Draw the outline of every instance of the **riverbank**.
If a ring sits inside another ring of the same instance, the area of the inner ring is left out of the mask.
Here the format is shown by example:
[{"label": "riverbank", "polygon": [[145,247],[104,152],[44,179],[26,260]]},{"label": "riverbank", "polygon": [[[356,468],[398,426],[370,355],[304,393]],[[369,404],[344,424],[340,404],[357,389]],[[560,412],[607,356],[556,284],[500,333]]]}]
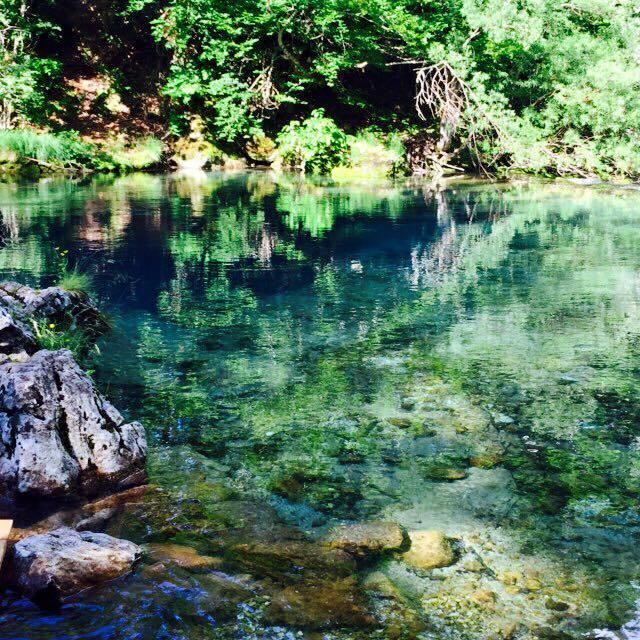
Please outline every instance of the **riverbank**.
[{"label": "riverbank", "polygon": [[129,138],[123,136],[103,139],[82,138],[75,132],[51,133],[28,128],[0,131],[0,178],[8,179],[21,177],[35,178],[41,175],[65,174],[73,176],[95,173],[125,173],[137,171],[158,171],[170,168],[181,171],[198,171],[215,168],[238,170],[250,166],[278,169],[286,168],[302,172],[330,174],[339,179],[363,178],[373,179],[410,172],[401,135],[386,135],[379,132],[361,132],[349,137],[319,112],[297,129],[289,129],[275,140],[263,135],[250,138],[244,147],[232,153],[223,151],[208,140],[197,126],[185,138],[167,137],[165,141],[153,137]]},{"label": "riverbank", "polygon": [[441,187],[451,176],[487,179],[567,179],[579,184],[596,184],[607,181],[628,185],[630,176],[612,174],[605,171],[554,170],[548,167],[498,167],[491,173],[474,165],[458,166],[421,153],[413,131],[383,131],[375,128],[360,130],[348,135],[318,109],[306,121],[291,123],[272,138],[261,133],[249,138],[243,146],[225,145],[221,148],[209,141],[197,121],[189,135],[179,137],[166,135],[162,139],[152,136],[140,137],[121,135],[108,138],[82,137],[74,131],[53,133],[30,128],[0,131],[0,180],[8,181],[65,175],[69,177],[85,177],[92,174],[122,174],[140,172],[160,173],[164,171],[197,172],[204,170],[238,170],[253,168],[294,171],[298,173],[329,177],[337,182],[414,177]]}]

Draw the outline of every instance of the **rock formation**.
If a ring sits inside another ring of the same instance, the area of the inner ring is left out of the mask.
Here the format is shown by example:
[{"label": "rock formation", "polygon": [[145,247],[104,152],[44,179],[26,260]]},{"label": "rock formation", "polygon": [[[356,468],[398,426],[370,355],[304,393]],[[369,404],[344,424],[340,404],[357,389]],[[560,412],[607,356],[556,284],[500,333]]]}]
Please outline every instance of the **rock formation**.
[{"label": "rock formation", "polygon": [[0,479],[5,493],[17,495],[58,496],[72,492],[91,493],[103,488],[116,488],[138,484],[144,480],[143,471],[147,447],[143,426],[136,422],[126,423],[120,413],[97,392],[90,378],[80,368],[68,350],[52,351],[41,350],[24,362],[6,362],[0,365]]},{"label": "rock formation", "polygon": [[22,352],[33,353],[36,349],[36,343],[35,338],[23,315],[14,311],[9,307],[3,306],[0,301],[0,353],[5,354],[13,354]]}]

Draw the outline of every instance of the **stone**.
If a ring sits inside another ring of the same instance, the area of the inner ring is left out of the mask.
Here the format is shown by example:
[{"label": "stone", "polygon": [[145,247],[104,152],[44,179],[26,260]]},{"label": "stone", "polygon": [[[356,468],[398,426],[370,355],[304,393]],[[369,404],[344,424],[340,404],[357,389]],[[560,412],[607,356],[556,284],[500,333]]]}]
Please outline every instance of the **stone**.
[{"label": "stone", "polygon": [[103,530],[111,519],[117,514],[117,510],[114,508],[104,508],[94,513],[87,517],[82,519],[75,525],[75,530],[80,531]]},{"label": "stone", "polygon": [[27,495],[38,497],[67,495],[72,492],[94,493],[103,488],[117,488],[121,480],[144,468],[147,446],[143,426],[136,422],[126,423],[120,413],[96,391],[92,381],[80,368],[68,350],[52,351],[41,350],[24,363],[6,363],[0,366],[0,480],[6,493],[16,496]]},{"label": "stone", "polygon": [[153,559],[162,562],[169,562],[185,569],[192,570],[212,569],[219,568],[223,563],[222,559],[213,556],[201,555],[195,548],[184,545],[169,543],[153,543],[148,546],[149,554]]},{"label": "stone", "polygon": [[0,521],[0,568],[1,568],[5,553],[6,552],[7,542],[10,536],[13,524],[12,520],[4,519]]},{"label": "stone", "polygon": [[453,547],[448,538],[440,531],[425,530],[408,532],[411,543],[410,549],[401,556],[403,561],[410,566],[417,569],[426,570],[450,566],[454,563],[456,559]]},{"label": "stone", "polygon": [[500,632],[500,637],[504,640],[511,640],[515,636],[517,632],[519,627],[518,623],[514,621],[511,621],[506,623],[501,627]]},{"label": "stone", "polygon": [[26,320],[13,313],[7,307],[0,306],[0,353],[5,354],[12,354],[24,352],[33,353],[36,349],[36,342],[33,333],[27,324]]},{"label": "stone", "polygon": [[476,604],[481,607],[486,608],[492,608],[492,606],[496,601],[497,598],[495,593],[493,591],[486,589],[481,589],[476,591],[471,594],[471,600]]},{"label": "stone", "polygon": [[529,591],[538,591],[542,589],[542,585],[540,581],[534,578],[530,578],[524,581],[524,588]]},{"label": "stone", "polygon": [[[199,573],[197,580],[207,594],[206,601],[202,603],[203,608],[219,621],[235,619],[238,613],[238,605],[254,599],[261,591],[261,586],[247,577],[237,575],[231,576],[219,571],[209,571],[205,573]],[[166,571],[160,573],[162,581],[166,579]]]},{"label": "stone", "polygon": [[486,452],[480,453],[471,457],[469,461],[470,466],[485,469],[491,469],[499,464],[501,460],[501,455],[497,452],[488,451]]},{"label": "stone", "polygon": [[93,514],[103,511],[112,509],[117,512],[129,505],[139,503],[150,493],[156,493],[158,489],[154,489],[147,485],[141,485],[104,497],[102,497],[85,505],[85,510]]},{"label": "stone", "polygon": [[380,571],[374,571],[365,578],[362,584],[363,588],[365,591],[374,593],[382,597],[392,599],[400,599],[400,594],[398,588],[393,583],[385,574]]},{"label": "stone", "polygon": [[469,559],[463,563],[463,569],[468,572],[475,573],[479,573],[484,572],[486,568],[479,560],[475,559]]},{"label": "stone", "polygon": [[8,575],[12,586],[43,607],[55,607],[67,596],[109,580],[114,579],[130,571],[133,565],[140,557],[142,549],[133,543],[100,533],[80,532],[67,528],[61,528],[48,533],[29,536],[17,542],[10,553]]},{"label": "stone", "polygon": [[330,548],[343,550],[360,559],[367,558],[393,551],[397,551],[407,546],[408,538],[405,530],[396,523],[381,521],[373,521],[337,527],[330,531],[324,541]]},{"label": "stone", "polygon": [[494,425],[499,428],[501,427],[505,428],[514,425],[515,421],[513,418],[505,414],[498,413],[491,416],[492,421]]},{"label": "stone", "polygon": [[406,601],[399,589],[382,571],[375,571],[366,577],[362,584],[362,588],[369,594],[375,606],[376,619],[384,621],[384,637],[397,640],[419,637],[420,633],[426,629],[425,623]]},{"label": "stone", "polygon": [[560,612],[564,612],[569,610],[570,606],[565,602],[556,600],[552,598],[547,598],[545,602],[545,607],[550,610]]},{"label": "stone", "polygon": [[502,582],[503,584],[508,585],[515,585],[522,580],[522,574],[514,571],[506,571],[498,575],[498,580]]},{"label": "stone", "polygon": [[401,402],[401,409],[405,411],[413,411],[416,405],[416,401],[411,398],[404,398]]},{"label": "stone", "polygon": [[269,622],[310,629],[327,629],[339,627],[361,628],[372,627],[375,623],[375,619],[367,611],[363,595],[353,576],[336,580],[290,585],[273,594],[266,615]]},{"label": "stone", "polygon": [[409,429],[412,425],[412,421],[410,418],[396,417],[392,417],[387,420],[393,426],[403,429]]},{"label": "stone", "polygon": [[356,565],[353,557],[340,549],[330,549],[320,544],[302,540],[282,540],[270,542],[256,542],[237,544],[230,549],[227,559],[253,574],[268,576],[275,580],[283,582],[317,579],[325,580],[329,576],[336,578],[342,578],[352,575],[356,570]]}]

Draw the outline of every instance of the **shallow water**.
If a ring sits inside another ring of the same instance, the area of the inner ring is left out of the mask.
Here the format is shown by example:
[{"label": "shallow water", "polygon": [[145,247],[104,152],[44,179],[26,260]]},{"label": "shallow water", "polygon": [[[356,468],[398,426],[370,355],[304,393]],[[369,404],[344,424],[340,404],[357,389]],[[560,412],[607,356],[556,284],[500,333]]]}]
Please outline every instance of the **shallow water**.
[{"label": "shallow water", "polygon": [[[1,639],[99,638],[489,638],[636,637],[635,606],[639,574],[640,406],[640,193],[562,185],[496,185],[465,182],[438,193],[412,183],[346,185],[261,173],[191,177],[137,175],[78,184],[66,180],[0,187],[0,276],[40,285],[54,283],[66,261],[91,274],[98,299],[113,315],[115,329],[86,360],[100,389],[128,416],[142,420],[152,443],[149,493],[114,509],[103,528],[145,545],[148,555],[132,575],[70,600],[59,614],[42,614],[30,603],[5,596],[0,622]],[[326,530],[338,522],[391,519],[411,530],[438,530],[453,538],[458,560],[452,566],[420,574],[394,555],[340,575],[318,570],[314,555]],[[270,563],[240,554],[237,545],[269,545]],[[302,560],[283,553],[287,545],[301,545]],[[183,557],[196,552],[208,559],[197,566]]]}]

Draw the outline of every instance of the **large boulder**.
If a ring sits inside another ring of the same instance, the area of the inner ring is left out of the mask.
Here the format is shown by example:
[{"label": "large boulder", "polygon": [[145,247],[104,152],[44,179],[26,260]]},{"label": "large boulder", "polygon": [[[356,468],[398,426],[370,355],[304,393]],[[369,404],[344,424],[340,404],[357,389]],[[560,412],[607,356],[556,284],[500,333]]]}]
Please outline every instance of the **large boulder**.
[{"label": "large boulder", "polygon": [[90,378],[79,367],[68,350],[50,351],[42,350],[24,362],[0,364],[0,482],[6,493],[16,495],[53,496],[75,493],[95,493],[103,489],[120,488],[143,482],[147,446],[143,427],[139,422],[126,423],[120,413],[97,392]]},{"label": "large boulder", "polygon": [[328,549],[320,544],[303,540],[278,540],[280,541],[243,543],[233,546],[227,554],[227,561],[254,574],[264,575],[281,582],[293,582],[343,578],[352,575],[356,570],[355,560],[348,554],[340,549]]},{"label": "large boulder", "polygon": [[301,584],[287,585],[280,589],[274,589],[270,595],[270,602],[265,613],[269,622],[308,629],[329,629],[339,627],[360,628],[375,627],[375,620],[368,610],[366,597],[360,588],[355,577],[337,578],[330,577],[325,580],[315,581]]},{"label": "large boulder", "polygon": [[45,534],[33,535],[18,541],[10,552],[6,571],[10,585],[42,606],[57,606],[64,597],[128,573],[141,554],[141,548],[133,543],[100,533],[78,532],[68,528],[60,528]]}]

